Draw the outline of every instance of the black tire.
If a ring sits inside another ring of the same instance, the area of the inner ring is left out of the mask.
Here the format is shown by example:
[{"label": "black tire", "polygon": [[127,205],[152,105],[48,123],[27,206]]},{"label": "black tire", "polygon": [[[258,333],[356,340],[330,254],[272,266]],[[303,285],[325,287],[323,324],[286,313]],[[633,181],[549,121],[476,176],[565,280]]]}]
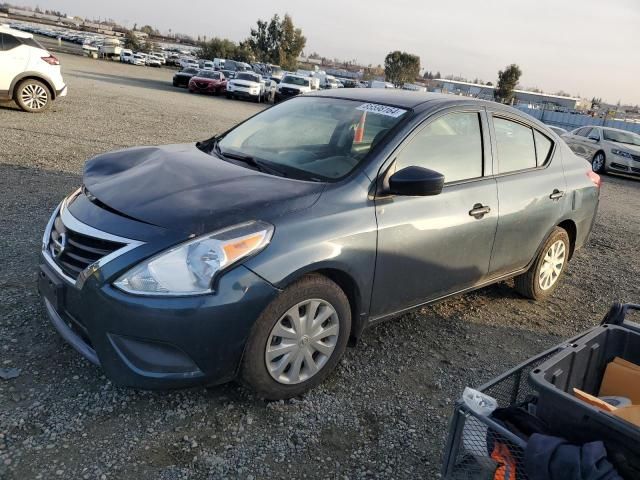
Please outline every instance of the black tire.
[{"label": "black tire", "polygon": [[[533,264],[527,272],[514,278],[515,288],[522,296],[535,300],[543,300],[551,296],[559,284],[567,266],[570,249],[570,240],[566,230],[560,227],[556,227],[541,249]],[[545,265],[545,258],[551,247],[559,241],[564,242],[564,255],[561,269],[549,287],[542,288],[540,279],[542,266]]]},{"label": "black tire", "polygon": [[231,99],[233,98],[232,94],[228,93],[226,93],[226,97],[227,99]]},{"label": "black tire", "polygon": [[[314,274],[303,277],[288,287],[266,307],[254,325],[245,349],[240,375],[241,381],[263,398],[269,400],[287,399],[300,395],[321,383],[336,367],[346,348],[351,328],[351,312],[349,302],[345,294],[336,283],[321,275]],[[334,308],[338,318],[339,332],[334,350],[319,371],[305,381],[293,384],[285,384],[275,380],[268,371],[265,359],[267,344],[273,328],[291,307],[310,299],[320,299],[330,304]]]},{"label": "black tire", "polygon": [[[40,113],[45,111],[51,106],[52,100],[52,93],[47,85],[38,80],[32,79],[25,79],[19,83],[15,91],[14,99],[17,104],[23,111],[31,113]],[[33,92],[30,99],[30,92]]]},{"label": "black tire", "polygon": [[601,174],[605,173],[606,169],[606,158],[604,152],[598,151],[594,156],[591,162],[592,170],[596,173]]}]

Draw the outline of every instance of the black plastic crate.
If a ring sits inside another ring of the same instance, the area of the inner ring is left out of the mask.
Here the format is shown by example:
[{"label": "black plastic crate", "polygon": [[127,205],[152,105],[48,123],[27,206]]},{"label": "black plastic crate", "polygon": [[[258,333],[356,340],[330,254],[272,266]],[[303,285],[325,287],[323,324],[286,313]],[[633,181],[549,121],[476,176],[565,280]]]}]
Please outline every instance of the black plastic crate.
[{"label": "black plastic crate", "polygon": [[595,396],[598,394],[607,364],[617,356],[640,365],[640,326],[630,323],[625,323],[621,326],[607,324],[597,327],[545,362],[531,372],[530,380],[539,395],[536,415],[548,425],[552,433],[575,443],[582,443],[599,440],[603,441],[609,453],[609,459],[624,478],[640,479],[640,428],[580,400],[573,395],[573,388],[577,388]]},{"label": "black plastic crate", "polygon": [[[523,468],[526,443],[521,439],[490,418],[476,414],[462,402],[457,402],[450,423],[448,438],[444,453],[442,475],[445,480],[493,480],[498,469],[516,467],[516,475],[510,474],[519,480],[529,480]],[[497,400],[499,407],[506,407],[516,404],[520,404],[537,392],[528,382],[529,373],[568,345],[564,344],[547,351],[529,360],[477,389]],[[494,446],[496,441],[506,445],[513,461],[512,465],[506,465],[492,456]]]}]

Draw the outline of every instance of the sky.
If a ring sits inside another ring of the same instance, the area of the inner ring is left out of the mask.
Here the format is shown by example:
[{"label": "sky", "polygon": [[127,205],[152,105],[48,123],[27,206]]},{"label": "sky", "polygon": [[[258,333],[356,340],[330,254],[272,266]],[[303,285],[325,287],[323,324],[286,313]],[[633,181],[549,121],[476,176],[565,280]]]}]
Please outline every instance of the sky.
[{"label": "sky", "polygon": [[92,18],[111,18],[127,26],[150,24],[161,31],[223,37],[236,41],[244,40],[257,19],[268,19],[275,13],[289,13],[308,40],[305,53],[317,52],[325,57],[359,61],[364,64],[383,64],[386,54],[396,49],[419,55],[424,70],[496,82],[498,70],[512,63],[518,64],[523,72],[519,85],[528,88],[537,87],[551,94],[560,90],[582,97],[600,97],[609,102],[640,104],[640,0],[376,0],[323,0],[319,1],[243,0],[239,3],[223,0],[192,0],[181,2],[114,0],[103,1],[81,0],[10,0],[11,4],[59,10],[69,14]]}]

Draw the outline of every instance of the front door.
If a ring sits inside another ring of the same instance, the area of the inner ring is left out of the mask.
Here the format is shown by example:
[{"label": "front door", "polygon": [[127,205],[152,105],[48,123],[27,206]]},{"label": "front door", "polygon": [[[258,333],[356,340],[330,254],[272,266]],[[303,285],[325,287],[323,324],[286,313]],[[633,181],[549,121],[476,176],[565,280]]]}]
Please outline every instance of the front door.
[{"label": "front door", "polygon": [[378,226],[378,246],[371,312],[372,320],[438,298],[481,282],[487,276],[498,216],[497,190],[495,180],[490,177],[491,161],[485,112],[480,110],[447,111],[429,119],[410,136],[394,158],[390,169],[396,171],[411,166],[418,166],[441,172],[445,178],[445,185],[441,195],[421,197],[382,195],[376,199],[376,211]]},{"label": "front door", "polygon": [[8,92],[14,78],[19,74],[23,72],[26,67],[28,60],[28,47],[23,47],[21,43],[13,36],[6,33],[0,33],[0,94]]}]

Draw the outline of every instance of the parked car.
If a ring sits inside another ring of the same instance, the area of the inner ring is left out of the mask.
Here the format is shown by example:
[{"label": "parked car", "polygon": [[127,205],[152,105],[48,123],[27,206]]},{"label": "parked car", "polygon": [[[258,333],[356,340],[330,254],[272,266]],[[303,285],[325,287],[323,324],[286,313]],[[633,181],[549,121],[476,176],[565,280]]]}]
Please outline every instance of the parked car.
[{"label": "parked car", "polygon": [[134,53],[131,63],[134,65],[141,66],[145,66],[147,63],[147,58],[145,54],[141,53]]},{"label": "parked car", "polygon": [[634,175],[640,175],[640,135],[627,131],[608,127],[589,126],[576,129],[562,137],[574,152],[591,162],[593,171],[599,173],[613,172]]},{"label": "parked car", "polygon": [[549,125],[549,128],[558,135],[561,136],[562,136],[568,133],[569,132],[565,129],[561,127],[553,126]]},{"label": "parked car", "polygon": [[166,63],[166,58],[164,55],[164,54],[157,52],[151,52],[150,54],[149,52],[149,57],[156,59],[161,65],[165,65]]},{"label": "parked car", "polygon": [[133,51],[129,49],[123,49],[120,54],[120,61],[123,63],[133,63],[133,59],[134,55]]},{"label": "parked car", "polygon": [[234,71],[223,69],[222,70],[218,70],[222,72],[227,80],[234,78],[235,78],[236,74],[236,72]]},{"label": "parked car", "polygon": [[286,74],[277,87],[275,98],[275,101],[278,102],[303,93],[308,93],[312,91],[311,78],[292,74]]},{"label": "parked car", "polygon": [[158,68],[162,67],[162,63],[160,59],[159,59],[155,56],[151,55],[147,55],[145,59],[145,65]]},{"label": "parked car", "polygon": [[179,64],[180,68],[184,69],[187,68],[194,68],[198,69],[200,68],[199,64],[197,60],[193,58],[184,57],[179,60]]},{"label": "parked car", "polygon": [[233,79],[228,80],[226,94],[227,98],[248,98],[258,102],[262,102],[264,91],[264,84],[261,75],[250,72],[237,72]]},{"label": "parked car", "polygon": [[201,67],[202,70],[206,70],[213,71],[214,69],[214,63],[211,61],[203,61]]},{"label": "parked car", "polygon": [[274,103],[277,89],[277,83],[273,80],[269,78],[263,78],[264,88],[264,92],[263,97],[264,101],[270,103]]},{"label": "parked car", "polygon": [[193,93],[205,93],[218,95],[226,91],[227,80],[221,72],[209,70],[202,70],[189,80],[188,87],[189,91]]},{"label": "parked car", "polygon": [[180,87],[188,87],[190,80],[201,71],[197,68],[186,68],[174,74],[173,79],[173,86]]},{"label": "parked car", "polygon": [[52,323],[72,346],[103,369],[114,383],[148,389],[219,383],[238,377],[265,398],[274,399],[296,396],[319,384],[337,366],[350,338],[356,342],[364,328],[411,309],[512,277],[518,293],[539,301],[553,294],[574,252],[585,244],[593,224],[599,197],[600,178],[543,124],[509,106],[469,98],[382,89],[342,89],[299,96],[268,109],[221,134],[196,144],[136,147],[96,156],[85,165],[82,188],[65,198],[49,219],[44,235],[38,287]]},{"label": "parked car", "polygon": [[53,100],[67,95],[67,87],[62,76],[59,60],[39,43],[31,34],[0,25],[0,101],[15,101],[20,108],[27,112],[42,112],[49,108]]}]

